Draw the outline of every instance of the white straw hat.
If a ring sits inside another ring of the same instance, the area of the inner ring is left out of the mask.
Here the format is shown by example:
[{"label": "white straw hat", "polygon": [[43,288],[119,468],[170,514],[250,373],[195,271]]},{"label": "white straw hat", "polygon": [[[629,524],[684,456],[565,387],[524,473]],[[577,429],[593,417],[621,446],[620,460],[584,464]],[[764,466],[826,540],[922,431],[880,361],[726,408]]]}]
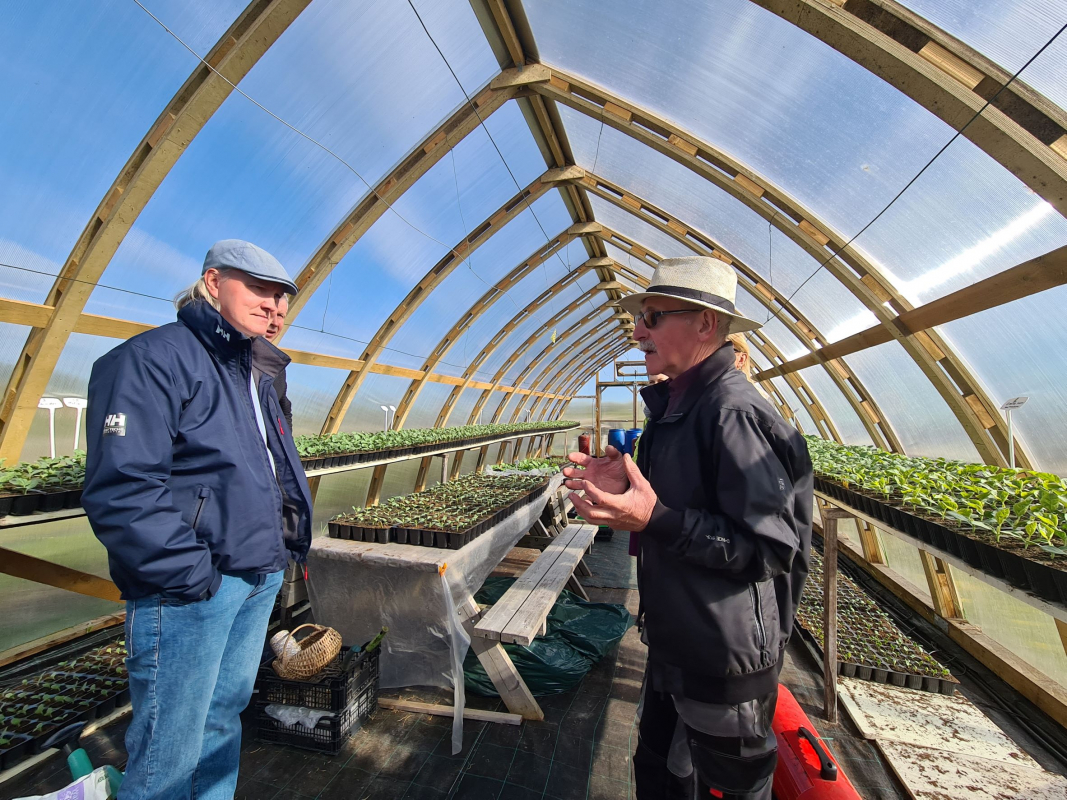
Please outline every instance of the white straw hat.
[{"label": "white straw hat", "polygon": [[757,329],[762,325],[736,312],[735,305],[737,278],[732,267],[719,259],[699,256],[663,259],[659,262],[646,291],[628,295],[619,300],[619,305],[632,314],[640,313],[643,300],[650,297],[674,297],[692,304],[712,309],[730,318],[730,333],[739,333]]}]

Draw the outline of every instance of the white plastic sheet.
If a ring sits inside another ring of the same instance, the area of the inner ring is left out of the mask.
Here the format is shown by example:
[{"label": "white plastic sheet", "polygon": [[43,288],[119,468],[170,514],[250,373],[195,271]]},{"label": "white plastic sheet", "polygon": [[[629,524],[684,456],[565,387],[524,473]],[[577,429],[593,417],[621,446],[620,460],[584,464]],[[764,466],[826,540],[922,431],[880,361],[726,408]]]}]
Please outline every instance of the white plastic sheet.
[{"label": "white plastic sheet", "polygon": [[[381,688],[428,686],[454,688],[457,713],[453,739],[454,753],[459,751],[462,727],[463,689],[462,663],[470,643],[455,610],[480,588],[494,568],[531,527],[545,506],[541,499],[523,507],[461,549],[452,550],[397,544],[376,544],[321,537],[313,542],[308,558],[309,595],[317,622],[337,629],[346,644],[361,644],[372,638],[384,624],[389,627],[381,657]],[[558,490],[564,478],[560,473],[550,478],[545,500]]]}]

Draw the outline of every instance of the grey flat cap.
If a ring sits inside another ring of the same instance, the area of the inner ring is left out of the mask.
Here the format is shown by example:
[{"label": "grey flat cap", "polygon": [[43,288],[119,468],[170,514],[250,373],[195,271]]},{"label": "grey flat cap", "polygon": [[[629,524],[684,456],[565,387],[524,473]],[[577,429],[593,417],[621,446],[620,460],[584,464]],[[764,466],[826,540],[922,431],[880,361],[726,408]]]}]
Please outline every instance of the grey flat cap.
[{"label": "grey flat cap", "polygon": [[240,270],[252,276],[283,285],[289,294],[297,294],[298,288],[279,261],[263,249],[249,242],[236,239],[227,239],[216,242],[207,253],[202,271],[202,275],[210,268],[222,269],[229,268]]}]

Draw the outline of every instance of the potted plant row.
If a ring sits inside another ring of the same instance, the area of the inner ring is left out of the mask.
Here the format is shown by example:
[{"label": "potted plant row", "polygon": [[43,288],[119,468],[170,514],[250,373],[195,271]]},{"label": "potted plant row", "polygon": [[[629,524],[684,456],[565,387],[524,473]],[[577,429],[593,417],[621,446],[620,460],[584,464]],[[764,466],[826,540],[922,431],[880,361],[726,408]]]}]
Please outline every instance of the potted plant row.
[{"label": "potted plant row", "polygon": [[1067,483],[1058,475],[947,460],[904,456],[870,448],[838,445],[808,436],[810,452],[816,472],[815,487],[835,501],[858,510],[887,527],[895,529],[931,547],[957,557],[975,569],[1048,601],[1067,605]]},{"label": "potted plant row", "polygon": [[[958,683],[946,669],[917,644],[905,636],[886,613],[856,584],[848,576],[839,573],[837,617],[838,629],[838,673],[845,676],[910,688],[951,695]],[[798,630],[806,646],[821,660],[824,637],[823,616],[823,564],[821,555],[813,548],[811,553],[810,570],[797,615]]]},{"label": "potted plant row", "polygon": [[43,743],[55,731],[72,722],[102,718],[129,701],[129,689],[124,663],[126,653],[124,643],[120,642],[99,647],[73,659],[60,662],[50,669],[21,681],[0,691],[0,770],[9,768],[23,759],[40,751]]},{"label": "potted plant row", "polygon": [[405,429],[374,432],[355,432],[296,437],[297,449],[305,469],[310,470],[345,466],[388,458],[420,455],[435,451],[446,445],[457,448],[473,447],[502,436],[520,433],[534,435],[574,427],[576,423],[562,420],[540,422],[460,426],[444,428]]},{"label": "potted plant row", "polygon": [[328,533],[334,537],[370,542],[390,542],[453,549],[459,549],[525,505],[543,496],[549,483],[543,475],[509,475],[471,474],[424,491],[392,498],[376,506],[355,509],[328,522]]},{"label": "potted plant row", "polygon": [[56,511],[66,508],[77,508],[80,504],[85,466],[85,453],[77,450],[74,455],[54,458],[43,457],[33,462],[24,462],[8,468],[0,460],[0,517],[9,515],[27,515],[37,511]]},{"label": "potted plant row", "polygon": [[516,462],[490,465],[487,470],[492,473],[501,473],[510,474],[518,472],[535,474],[555,474],[570,462],[564,457],[549,457],[547,458],[528,458]]}]

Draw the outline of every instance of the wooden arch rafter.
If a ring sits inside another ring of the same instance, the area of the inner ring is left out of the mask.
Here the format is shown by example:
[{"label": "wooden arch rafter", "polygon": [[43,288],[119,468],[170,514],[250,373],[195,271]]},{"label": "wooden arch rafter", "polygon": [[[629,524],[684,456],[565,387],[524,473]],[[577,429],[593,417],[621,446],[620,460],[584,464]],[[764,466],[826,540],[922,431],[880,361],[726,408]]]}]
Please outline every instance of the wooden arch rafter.
[{"label": "wooden arch rafter", "polygon": [[103,197],[63,265],[43,304],[51,309],[45,322],[32,327],[10,374],[0,407],[0,458],[12,464],[18,460],[35,414],[38,402],[96,284],[144,207],[192,140],[232,92],[232,86],[241,80],[308,4],[311,0],[252,1],[210,50],[158,116]]},{"label": "wooden arch rafter", "polygon": [[991,104],[964,130],[963,135],[1067,217],[1067,112],[1020,80],[1010,81],[1013,76],[989,59],[893,0],[750,0],[795,25],[878,76],[956,130],[963,128],[990,100]]},{"label": "wooden arch rafter", "polygon": [[[527,201],[540,196],[552,186],[552,181],[543,181],[541,176],[509,200],[488,218],[477,226],[428,271],[388,316],[366,346],[360,358],[367,366],[375,363],[393,337],[426,299],[468,256],[527,208]],[[337,432],[353,400],[369,372],[364,368],[351,372],[342,385],[322,426],[322,434]],[[574,226],[540,247],[529,260],[532,266],[536,266],[560,250],[576,236],[582,233],[580,226]]]},{"label": "wooden arch rafter", "polygon": [[853,293],[909,355],[949,406],[984,462],[1002,466],[1007,463],[1006,425],[989,397],[953,350],[934,330],[908,336],[893,325],[892,318],[911,309],[911,305],[876,267],[852,247],[846,247],[846,240],[808,209],[764,177],[689,132],[603,89],[545,64],[531,64],[520,73],[499,77],[500,85],[510,88],[520,81],[526,90],[569,106],[628,135],[693,171],[753,210],[797,244]]}]

